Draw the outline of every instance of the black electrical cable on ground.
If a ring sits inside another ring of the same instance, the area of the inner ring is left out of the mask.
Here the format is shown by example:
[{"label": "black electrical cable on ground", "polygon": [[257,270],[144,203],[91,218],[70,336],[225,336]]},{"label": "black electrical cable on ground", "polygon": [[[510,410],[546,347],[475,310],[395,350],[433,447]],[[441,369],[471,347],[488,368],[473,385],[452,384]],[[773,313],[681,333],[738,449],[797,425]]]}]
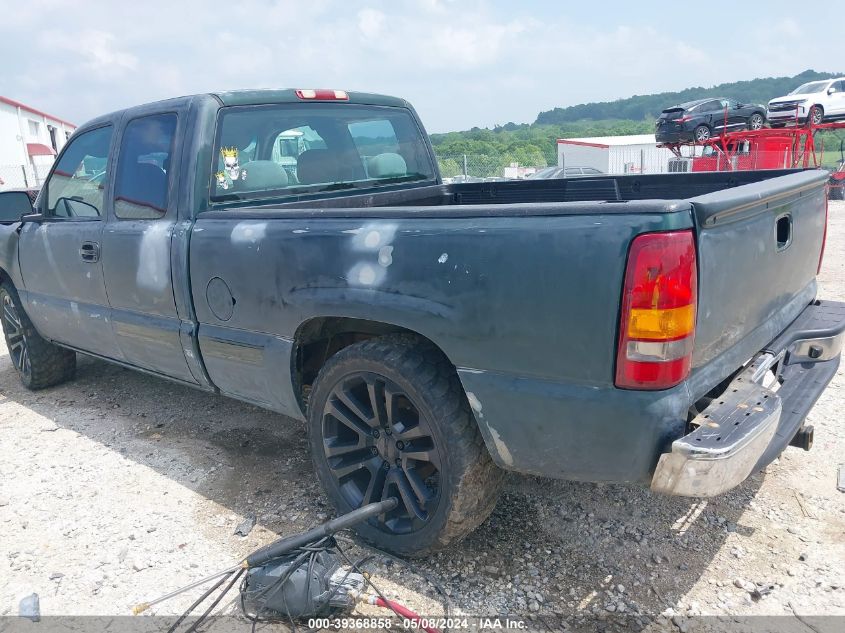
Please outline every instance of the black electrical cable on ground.
[{"label": "black electrical cable on ground", "polygon": [[386,598],[380,590],[372,581],[368,574],[366,574],[352,562],[343,550],[338,546],[337,548],[344,560],[360,573],[365,579],[367,583],[371,586],[378,596],[384,600],[390,610],[401,620],[404,616],[393,608],[390,601]]},{"label": "black electrical cable on ground", "polygon": [[[398,562],[405,566],[411,572],[425,579],[443,595],[444,599],[444,620],[448,621],[451,604],[446,593],[440,585],[421,570],[406,561],[368,545],[364,547],[370,548],[388,558]],[[383,602],[386,608],[388,608],[402,621],[406,616],[395,609],[393,605],[393,601],[389,600],[373,582],[369,576],[359,567],[360,563],[356,563],[352,562],[345,552],[339,545],[336,545],[338,551],[344,559],[350,566],[361,574]],[[448,627],[443,627],[443,633],[448,632]],[[375,556],[369,556],[362,560],[372,559]],[[353,542],[347,539],[342,539],[348,542]]]},{"label": "black electrical cable on ground", "polygon": [[[299,548],[292,553],[300,552],[288,566],[285,571],[274,583],[263,589],[253,598],[254,602],[262,598],[272,597],[274,591],[284,590],[284,585],[295,572],[307,562],[309,571],[306,578],[310,578],[314,563],[318,554],[336,548],[337,544],[333,537],[329,536],[314,543]],[[252,622],[253,630],[258,622],[268,621],[263,616],[263,609],[254,614],[248,613],[245,607],[246,576],[241,584],[240,593],[241,610],[246,618]],[[328,604],[329,600],[334,596],[338,588],[336,587],[315,611],[317,613]],[[293,633],[297,630],[295,620],[287,608],[286,614]],[[309,606],[313,604],[312,599],[309,593],[308,600]],[[281,597],[287,602],[284,592]],[[306,591],[309,585],[306,581]],[[348,577],[349,571],[344,578]]]},{"label": "black electrical cable on ground", "polygon": [[245,570],[244,568],[235,573],[228,584],[206,610],[186,632],[187,633],[194,633],[202,622],[206,620],[211,612],[219,603],[222,599],[232,588],[240,576],[244,574]]},{"label": "black electrical cable on ground", "polygon": [[[295,622],[287,603],[288,595],[284,592],[285,584],[308,560],[308,569],[306,573],[305,598],[306,612],[318,613],[328,605],[349,577],[350,571],[346,572],[340,584],[335,583],[327,598],[320,598],[321,603],[315,609],[314,597],[311,593],[311,577],[319,554],[335,549],[340,550],[333,535],[339,532],[397,507],[397,498],[390,498],[363,506],[300,534],[280,539],[253,552],[238,564],[150,601],[137,604],[132,610],[136,616],[153,606],[218,578],[217,582],[203,593],[176,621],[169,629],[168,633],[173,633],[193,611],[227,580],[228,584],[195,623],[188,629],[188,633],[194,632],[243,575],[240,587],[241,607],[245,616],[253,622],[252,630],[266,608],[266,597],[270,592],[283,590],[282,599],[292,630],[296,630]],[[250,597],[253,601],[265,598],[262,604],[255,604],[258,612],[254,614],[247,613],[245,607],[245,597],[248,587],[249,570],[261,568],[272,562],[285,566],[282,576]],[[372,557],[368,557],[353,564],[344,553],[343,557],[363,576],[359,566]]]},{"label": "black electrical cable on ground", "polygon": [[[375,552],[379,555],[395,562],[399,564],[415,575],[424,579],[442,596],[442,602],[444,609],[444,618],[449,619],[451,611],[451,600],[442,585],[429,574],[415,565],[394,555],[368,544],[360,544],[353,540],[348,538],[340,538],[343,542],[361,547]],[[341,551],[339,547],[337,551]]]},{"label": "black electrical cable on ground", "polygon": [[168,630],[167,633],[174,633],[178,627],[190,614],[201,603],[215,590],[223,584],[231,575],[231,573],[223,576],[210,588],[199,597],[176,621]]},{"label": "black electrical cable on ground", "polygon": [[[335,596],[353,571],[362,575],[367,583],[385,604],[400,620],[404,618],[403,614],[393,608],[392,603],[372,580],[369,574],[362,567],[375,559],[377,555],[369,554],[357,561],[353,561],[335,537],[329,535],[316,542],[298,548],[280,558],[294,557],[281,576],[270,585],[261,589],[253,598],[254,603],[263,598],[265,602],[279,591],[284,591],[284,586],[291,576],[304,565],[308,565],[307,579],[311,577],[314,564],[319,553],[336,550],[349,567],[340,582],[333,587],[331,592],[315,606],[312,595],[307,596],[309,608],[316,614],[326,607]],[[265,617],[265,609],[261,608],[254,614],[248,613],[245,607],[245,596],[247,589],[247,580],[246,569],[241,569],[223,576],[197,599],[169,629],[167,633],[174,633],[180,624],[216,590],[228,580],[227,584],[204,612],[184,633],[194,633],[241,577],[241,583],[239,588],[241,609],[244,616],[251,622],[253,632],[259,622],[273,621],[278,618]],[[448,619],[451,611],[451,602],[442,585],[421,569],[405,560],[371,546],[364,545],[379,555],[402,566],[412,573],[424,579],[442,596],[445,618]],[[295,619],[286,607],[286,615],[292,633],[296,633],[297,629]],[[346,543],[358,545],[349,538],[341,538]],[[282,597],[286,605],[286,597],[283,592]],[[317,629],[308,629],[310,633]],[[310,585],[306,583],[306,591]]]}]

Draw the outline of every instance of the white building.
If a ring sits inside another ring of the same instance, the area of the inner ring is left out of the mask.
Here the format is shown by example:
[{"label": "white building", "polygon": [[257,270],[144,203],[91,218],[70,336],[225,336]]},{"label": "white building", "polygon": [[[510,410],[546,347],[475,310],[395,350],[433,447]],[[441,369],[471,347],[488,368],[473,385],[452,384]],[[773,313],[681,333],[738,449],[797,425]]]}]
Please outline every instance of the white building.
[{"label": "white building", "polygon": [[669,149],[658,148],[653,134],[639,135],[557,139],[558,167],[591,167],[610,174],[642,173],[663,173],[668,171],[669,159],[675,157]]},{"label": "white building", "polygon": [[74,124],[6,97],[0,95],[0,188],[4,189],[40,186],[56,155],[76,128]]}]

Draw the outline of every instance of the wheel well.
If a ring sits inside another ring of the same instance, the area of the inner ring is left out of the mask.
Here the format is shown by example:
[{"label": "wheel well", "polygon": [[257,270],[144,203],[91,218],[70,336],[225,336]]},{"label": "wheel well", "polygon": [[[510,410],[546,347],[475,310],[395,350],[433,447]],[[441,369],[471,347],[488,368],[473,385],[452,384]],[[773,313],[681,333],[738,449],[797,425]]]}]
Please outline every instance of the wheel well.
[{"label": "wheel well", "polygon": [[301,409],[305,414],[307,398],[310,388],[324,364],[333,356],[344,348],[359,342],[387,334],[405,333],[414,335],[431,342],[430,339],[406,328],[382,322],[344,317],[318,317],[305,322],[298,329],[295,336],[292,358],[292,367],[293,387]]}]

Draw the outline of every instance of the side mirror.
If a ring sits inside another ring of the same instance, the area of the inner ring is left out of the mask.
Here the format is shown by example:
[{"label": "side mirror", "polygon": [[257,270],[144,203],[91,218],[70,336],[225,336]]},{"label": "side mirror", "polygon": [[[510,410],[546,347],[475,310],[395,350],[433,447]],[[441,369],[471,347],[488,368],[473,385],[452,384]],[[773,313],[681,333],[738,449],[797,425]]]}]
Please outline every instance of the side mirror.
[{"label": "side mirror", "polygon": [[24,216],[33,214],[33,207],[29,196],[26,192],[20,191],[8,191],[4,192],[0,192],[0,222],[5,223],[16,222],[21,221]]},{"label": "side mirror", "polygon": [[44,215],[40,213],[32,213],[21,216],[20,221],[23,223],[40,223],[44,221]]},{"label": "side mirror", "polygon": [[837,91],[835,87],[831,87],[827,89],[827,94],[830,95],[836,92]]},{"label": "side mirror", "polygon": [[746,106],[743,105],[745,104],[738,103],[735,105],[735,109],[740,109]]}]

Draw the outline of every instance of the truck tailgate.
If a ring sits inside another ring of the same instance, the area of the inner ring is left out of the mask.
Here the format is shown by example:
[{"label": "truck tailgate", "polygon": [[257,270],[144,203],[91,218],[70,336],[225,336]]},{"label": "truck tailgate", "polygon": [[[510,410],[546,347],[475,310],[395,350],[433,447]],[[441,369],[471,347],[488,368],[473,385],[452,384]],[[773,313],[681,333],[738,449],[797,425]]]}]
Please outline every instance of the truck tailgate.
[{"label": "truck tailgate", "polygon": [[702,395],[771,341],[816,297],[815,280],[825,233],[827,210],[825,188],[827,172],[813,169],[692,198],[698,233],[699,283],[699,301],[691,387],[694,398]]}]

